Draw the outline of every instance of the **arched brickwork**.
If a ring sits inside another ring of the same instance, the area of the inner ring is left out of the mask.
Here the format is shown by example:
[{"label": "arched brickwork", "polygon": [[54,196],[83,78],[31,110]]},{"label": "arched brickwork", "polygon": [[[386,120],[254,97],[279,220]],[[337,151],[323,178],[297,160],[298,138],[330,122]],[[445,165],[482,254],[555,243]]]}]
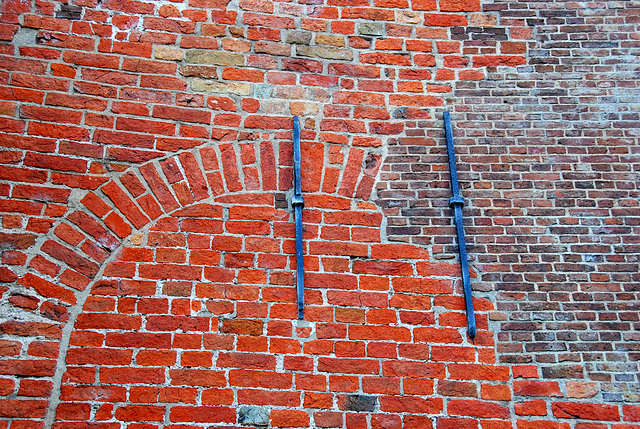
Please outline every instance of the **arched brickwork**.
[{"label": "arched brickwork", "polygon": [[[380,237],[381,215],[375,205],[352,198],[376,167],[360,160],[351,168],[341,152],[333,152],[334,160],[347,163],[341,178],[320,171],[304,180],[303,189],[307,193],[305,219],[307,303],[305,322],[296,327],[295,290],[292,285],[293,228],[285,199],[278,199],[279,179],[290,185],[290,161],[261,174],[249,149],[260,148],[263,161],[271,157],[260,142],[242,146],[237,155],[232,144],[202,148],[129,170],[82,198],[83,209],[69,213],[54,231],[58,239],[44,241],[41,253],[57,264],[69,266],[58,279],[30,273],[18,281],[37,290],[41,295],[67,301],[74,324],[63,337],[49,420],[55,415],[55,427],[71,427],[78,421],[163,421],[167,412],[171,422],[201,422],[193,414],[204,413],[201,423],[236,423],[236,406],[244,404],[271,406],[273,422],[309,413],[318,425],[355,418],[331,410],[334,399],[345,402],[350,391],[381,395],[378,414],[359,418],[396,421],[398,411],[425,424],[424,417],[411,417],[412,407],[400,404],[405,395],[417,395],[409,402],[423,413],[441,413],[442,399],[425,400],[419,396],[434,393],[434,382],[450,370],[460,378],[473,368],[488,371],[487,383],[508,379],[508,368],[490,369],[495,362],[493,336],[487,329],[486,311],[493,308],[488,301],[476,299],[479,331],[474,348],[463,337],[465,322],[460,291],[453,292],[457,266],[429,263],[426,250],[402,244],[382,244]],[[60,284],[71,275],[84,277],[90,289],[78,296]],[[320,145],[303,144],[303,158],[312,160],[311,151],[325,152]],[[89,260],[87,249],[100,249],[105,258]],[[279,159],[290,158],[290,142],[282,141],[283,153]],[[41,418],[45,403],[40,401],[30,416]],[[334,195],[321,193],[330,179]],[[51,377],[53,366],[46,372],[31,375]],[[266,389],[279,387],[281,398]],[[434,363],[421,362],[429,354]],[[280,381],[277,386],[268,381],[273,377]],[[499,407],[499,414],[504,417],[507,409]]]},{"label": "arched brickwork", "polygon": [[[177,424],[237,423],[242,405],[265,406],[275,427],[339,427],[354,419],[378,424],[397,424],[404,419],[406,426],[425,427],[431,419],[423,414],[441,414],[444,401],[435,395],[435,381],[451,372],[454,378],[464,378],[471,369],[487,370],[487,386],[508,379],[509,369],[496,367],[492,335],[486,330],[489,301],[477,299],[480,332],[474,348],[463,336],[465,323],[462,298],[453,291],[455,265],[427,263],[427,252],[414,246],[381,244],[367,228],[378,230],[381,217],[376,210],[350,210],[311,204],[305,208],[307,249],[305,321],[296,322],[292,225],[287,211],[275,209],[272,193],[219,195],[212,204],[193,204],[153,223],[142,240],[124,247],[114,261],[108,264],[77,318],[70,341],[54,427],[64,427],[78,420],[106,421],[104,428],[119,422],[161,422]],[[373,409],[360,413],[346,402],[358,392],[377,398]],[[506,417],[506,408],[499,406],[496,416]]]}]

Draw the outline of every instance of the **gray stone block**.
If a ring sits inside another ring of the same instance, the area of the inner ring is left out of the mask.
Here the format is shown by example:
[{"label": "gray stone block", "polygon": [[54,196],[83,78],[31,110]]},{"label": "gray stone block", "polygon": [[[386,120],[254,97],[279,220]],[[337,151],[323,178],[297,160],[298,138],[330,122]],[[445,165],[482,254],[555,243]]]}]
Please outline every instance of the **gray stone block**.
[{"label": "gray stone block", "polygon": [[379,36],[383,36],[383,24],[376,22],[367,22],[359,24],[359,35]]},{"label": "gray stone block", "polygon": [[264,407],[254,406],[242,406],[238,412],[238,423],[244,426],[261,426],[265,427],[269,425],[269,420],[270,410]]},{"label": "gray stone block", "polygon": [[361,395],[347,395],[346,400],[345,406],[346,410],[350,411],[363,412],[374,412],[377,402],[377,397],[373,396]]}]

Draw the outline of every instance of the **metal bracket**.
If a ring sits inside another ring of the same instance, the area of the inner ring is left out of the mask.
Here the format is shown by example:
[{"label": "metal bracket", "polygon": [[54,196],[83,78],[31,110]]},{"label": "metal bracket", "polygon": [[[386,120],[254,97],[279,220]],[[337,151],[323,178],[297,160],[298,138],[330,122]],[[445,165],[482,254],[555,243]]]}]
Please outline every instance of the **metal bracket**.
[{"label": "metal bracket", "polygon": [[298,318],[303,320],[304,306],[304,276],[303,253],[303,245],[302,236],[303,232],[302,223],[302,209],[304,206],[304,201],[301,190],[301,164],[300,141],[300,133],[299,120],[298,116],[294,116],[293,129],[293,151],[294,173],[294,194],[292,198],[292,205],[294,209],[294,214],[296,233],[296,276],[297,298]]},{"label": "metal bracket", "polygon": [[450,177],[452,192],[452,196],[449,201],[449,206],[454,212],[454,217],[457,235],[462,276],[467,319],[468,323],[468,336],[473,339],[476,335],[476,326],[469,272],[468,261],[463,223],[462,210],[464,206],[464,200],[461,196],[459,187],[454,145],[450,113],[444,111],[444,122],[450,173]]}]

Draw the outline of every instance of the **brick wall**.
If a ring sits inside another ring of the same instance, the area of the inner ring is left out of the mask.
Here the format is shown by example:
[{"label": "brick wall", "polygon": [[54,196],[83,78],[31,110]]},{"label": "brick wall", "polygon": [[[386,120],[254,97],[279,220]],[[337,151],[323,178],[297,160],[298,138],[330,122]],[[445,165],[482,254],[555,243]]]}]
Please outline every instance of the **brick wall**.
[{"label": "brick wall", "polygon": [[[639,7],[635,2],[568,2],[445,0],[337,0],[292,2],[207,0],[164,2],[116,0],[61,2],[6,0],[0,6],[0,191],[2,265],[0,269],[0,428],[174,428],[235,427],[440,428],[518,428],[627,429],[638,426],[638,283],[639,190],[637,58]],[[442,111],[452,111],[465,209],[478,327],[476,341],[468,339],[451,214],[447,205],[450,193],[442,128]],[[297,320],[294,282],[295,248],[291,198],[293,114],[301,116],[305,238],[305,320]]]},{"label": "brick wall", "polygon": [[[491,69],[481,82],[456,82],[454,86],[458,152],[468,202],[470,250],[482,282],[475,282],[477,290],[493,291],[498,312],[493,315],[501,363],[535,363],[543,368],[545,379],[567,378],[592,383],[604,400],[618,403],[638,400],[637,294],[638,274],[638,112],[637,68],[630,59],[634,52],[638,10],[630,2],[593,4],[556,2],[550,3],[520,1],[486,4],[484,10],[499,18],[499,23],[515,26],[506,31],[498,27],[469,27],[455,34],[472,51],[490,52],[506,45],[515,48],[514,34],[534,40],[527,42],[528,64],[514,69]],[[445,198],[448,194],[439,123],[426,123],[415,131],[413,140],[399,138],[389,145],[396,157],[385,164],[390,183],[377,186],[389,219],[389,238],[430,246],[436,258],[454,258],[454,242]]]}]

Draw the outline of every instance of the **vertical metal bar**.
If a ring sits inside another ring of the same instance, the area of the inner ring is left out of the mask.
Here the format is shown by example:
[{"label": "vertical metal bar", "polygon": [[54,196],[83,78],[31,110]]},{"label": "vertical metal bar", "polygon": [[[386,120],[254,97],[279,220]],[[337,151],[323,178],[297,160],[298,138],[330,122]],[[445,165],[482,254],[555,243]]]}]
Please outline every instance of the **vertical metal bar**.
[{"label": "vertical metal bar", "polygon": [[302,228],[302,209],[304,206],[304,201],[301,191],[301,164],[300,141],[300,133],[299,120],[298,116],[294,116],[293,131],[294,190],[294,194],[292,198],[292,205],[294,209],[294,213],[296,232],[296,278],[297,296],[298,318],[303,320],[304,306],[304,280]]},{"label": "vertical metal bar", "polygon": [[461,197],[459,187],[451,120],[449,112],[444,112],[444,121],[450,172],[450,178],[452,190],[452,196],[449,201],[449,207],[453,210],[458,242],[463,284],[465,302],[468,325],[468,334],[471,339],[475,338],[476,334],[476,326],[469,272],[468,261],[463,223],[462,210],[465,200]]}]

